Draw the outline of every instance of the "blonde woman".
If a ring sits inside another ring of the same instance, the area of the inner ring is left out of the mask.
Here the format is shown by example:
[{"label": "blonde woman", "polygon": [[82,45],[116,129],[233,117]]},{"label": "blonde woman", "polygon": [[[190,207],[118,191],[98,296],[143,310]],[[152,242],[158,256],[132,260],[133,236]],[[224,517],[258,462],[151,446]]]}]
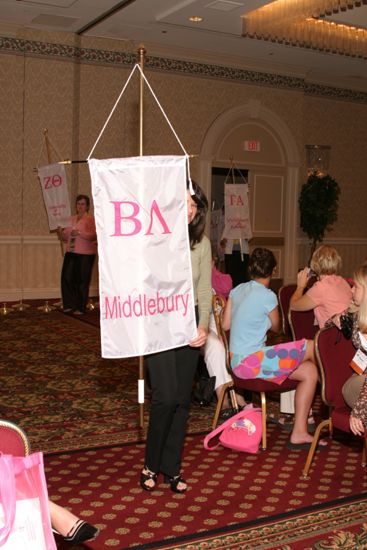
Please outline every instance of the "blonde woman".
[{"label": "blonde woman", "polygon": [[[325,324],[333,315],[342,313],[348,309],[352,299],[352,291],[348,282],[338,274],[340,270],[342,262],[340,255],[333,246],[323,245],[316,249],[311,259],[310,268],[306,267],[298,273],[297,280],[297,287],[290,301],[290,309],[296,311],[307,311],[313,309],[317,323],[321,329]],[[311,288],[304,293],[309,277],[314,274],[317,276],[317,280]]]}]

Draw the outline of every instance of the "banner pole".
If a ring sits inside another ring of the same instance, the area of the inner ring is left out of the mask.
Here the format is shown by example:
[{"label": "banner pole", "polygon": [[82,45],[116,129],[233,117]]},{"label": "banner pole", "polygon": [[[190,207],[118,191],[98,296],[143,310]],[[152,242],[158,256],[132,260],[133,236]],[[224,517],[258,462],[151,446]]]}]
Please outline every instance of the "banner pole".
[{"label": "banner pole", "polygon": [[50,142],[48,136],[48,130],[46,127],[43,131],[45,142],[46,147],[47,157],[48,164],[51,164],[51,149]]},{"label": "banner pole", "polygon": [[[4,303],[1,309],[1,315],[6,315],[13,310],[22,311],[31,306],[23,303],[24,291],[24,150],[25,152],[24,140],[25,130],[24,132],[25,122],[24,116],[25,94],[25,89],[23,86],[23,108],[22,127],[23,143],[21,159],[21,188],[20,205],[21,223],[20,246],[20,293],[20,298],[19,303],[13,305],[11,309],[7,308],[6,303]],[[25,69],[24,60],[23,62],[23,78],[25,78],[24,73]]]},{"label": "banner pole", "polygon": [[[46,148],[47,160],[48,164],[51,164],[52,162],[51,146],[50,143],[48,136],[48,129],[44,128],[43,132],[45,143]],[[44,312],[44,313],[48,313],[54,309],[55,309],[55,307],[49,305],[48,300],[45,300],[45,304],[43,306],[39,306],[37,309]],[[59,240],[61,248],[61,253],[63,257],[63,249],[62,245],[61,240]]]},{"label": "banner pole", "polygon": [[[144,70],[144,64],[146,51],[143,45],[140,46],[138,51],[139,55],[139,64],[141,69],[139,81],[139,156],[143,156],[143,146],[144,124],[144,80],[143,76]],[[144,383],[144,356],[139,356],[139,372],[138,391],[139,413],[140,427],[144,429],[144,404],[145,398]]]}]

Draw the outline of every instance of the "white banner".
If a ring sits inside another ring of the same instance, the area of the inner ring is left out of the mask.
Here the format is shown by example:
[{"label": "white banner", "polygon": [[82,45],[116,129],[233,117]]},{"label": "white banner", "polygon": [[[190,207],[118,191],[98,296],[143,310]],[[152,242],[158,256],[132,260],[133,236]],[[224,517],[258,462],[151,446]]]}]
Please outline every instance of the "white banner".
[{"label": "white banner", "polygon": [[151,156],[118,159],[90,160],[89,165],[91,176],[99,254],[99,275],[101,336],[102,358],[116,358],[144,355],[185,345],[197,334],[196,327],[187,218],[186,157]]},{"label": "white banner", "polygon": [[58,226],[63,227],[67,227],[71,214],[65,167],[61,164],[50,164],[38,168],[38,174],[43,194],[44,201],[48,217],[48,221],[50,230],[55,230]]},{"label": "white banner", "polygon": [[248,192],[248,184],[225,184],[225,225],[223,233],[223,238],[230,239],[245,239],[250,240],[252,237],[252,233],[249,215]]}]

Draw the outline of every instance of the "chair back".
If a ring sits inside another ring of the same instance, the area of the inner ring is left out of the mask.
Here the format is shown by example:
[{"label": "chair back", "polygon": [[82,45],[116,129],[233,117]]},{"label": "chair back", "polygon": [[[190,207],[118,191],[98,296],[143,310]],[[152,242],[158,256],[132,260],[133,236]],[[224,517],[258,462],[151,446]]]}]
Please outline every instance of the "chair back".
[{"label": "chair back", "polygon": [[20,427],[13,423],[9,421],[4,420],[0,420],[0,452],[6,454],[10,454],[16,456],[27,456],[30,452],[30,444],[28,438],[25,433]]},{"label": "chair back", "polygon": [[294,340],[299,340],[303,338],[313,340],[316,334],[319,329],[319,325],[315,324],[315,319],[314,310],[300,311],[288,310],[288,321],[290,328],[293,341]]},{"label": "chair back", "polygon": [[331,326],[318,331],[315,338],[315,352],[318,365],[320,371],[321,385],[321,395],[325,404],[333,408],[343,408],[347,407],[342,394],[342,388],[347,379],[354,373],[350,366],[350,362],[356,351],[351,340],[347,340],[336,326]]},{"label": "chair back", "polygon": [[288,318],[290,299],[296,289],[296,284],[288,284],[290,285],[285,285],[280,288],[278,292],[278,298],[282,319],[282,329],[285,336],[290,339],[292,338],[292,334]]},{"label": "chair back", "polygon": [[[354,373],[349,364],[355,353],[355,349],[351,340],[347,340],[336,326],[330,326],[322,329],[317,332],[315,339],[315,352],[321,380],[321,394],[323,402],[329,407],[329,418],[320,422],[315,432],[314,440],[308,454],[306,462],[303,471],[303,479],[307,479],[321,431],[326,426],[329,430],[331,435],[334,427],[345,432],[350,433],[350,414],[351,410],[344,400],[342,393],[342,389],[345,382]],[[366,462],[367,440],[365,439],[362,457],[362,466],[365,466]]]},{"label": "chair back", "polygon": [[215,294],[212,298],[212,309],[216,327],[217,334],[223,345],[225,349],[226,367],[228,372],[232,375],[232,370],[230,366],[229,349],[227,334],[223,328],[222,319],[225,306],[226,303],[224,298],[220,295]]}]

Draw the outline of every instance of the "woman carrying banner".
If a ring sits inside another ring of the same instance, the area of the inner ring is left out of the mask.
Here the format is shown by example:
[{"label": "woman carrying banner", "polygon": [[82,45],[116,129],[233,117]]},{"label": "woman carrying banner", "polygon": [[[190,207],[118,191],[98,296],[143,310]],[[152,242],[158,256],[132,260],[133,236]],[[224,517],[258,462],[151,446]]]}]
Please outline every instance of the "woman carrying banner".
[{"label": "woman carrying banner", "polygon": [[59,238],[66,243],[66,251],[63,263],[61,277],[61,285],[63,308],[64,313],[73,311],[76,315],[84,314],[88,298],[90,280],[97,247],[97,241],[95,225],[93,216],[89,214],[90,200],[87,195],[78,195],[76,199],[76,205],[77,215],[70,217],[70,226],[63,228],[59,227],[57,231]]},{"label": "woman carrying banner", "polygon": [[192,181],[193,196],[187,188],[188,227],[190,243],[193,284],[197,322],[197,337],[186,346],[150,355],[147,358],[152,394],[149,424],[146,445],[145,464],[140,477],[140,483],[143,490],[151,491],[155,488],[159,472],[163,474],[165,482],[169,484],[173,492],[180,493],[185,492],[188,486],[180,474],[181,458],[191,398],[192,387],[199,356],[200,347],[205,344],[208,332],[209,317],[211,309],[211,247],[209,239],[204,235],[205,221],[208,205],[207,199],[200,187]]}]

